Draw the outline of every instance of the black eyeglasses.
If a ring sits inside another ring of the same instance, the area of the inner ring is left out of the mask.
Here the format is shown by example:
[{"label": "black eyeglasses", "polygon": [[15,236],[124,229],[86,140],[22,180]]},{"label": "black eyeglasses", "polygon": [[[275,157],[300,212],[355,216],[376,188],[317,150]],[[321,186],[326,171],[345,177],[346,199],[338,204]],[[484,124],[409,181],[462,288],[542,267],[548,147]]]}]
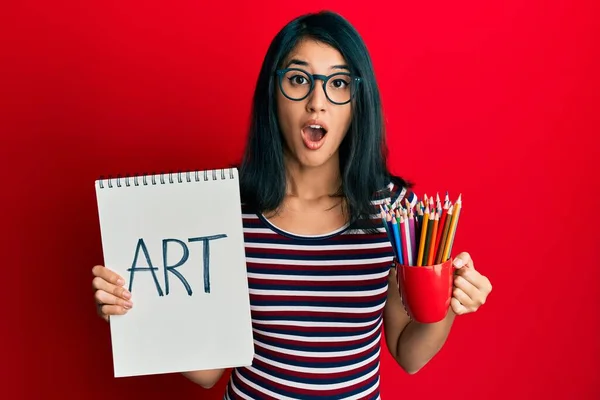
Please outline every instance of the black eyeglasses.
[{"label": "black eyeglasses", "polygon": [[286,68],[288,69],[277,70],[278,82],[279,87],[283,95],[287,98],[294,101],[301,101],[308,97],[315,87],[315,81],[318,79],[323,82],[323,89],[328,100],[332,103],[338,105],[348,104],[355,95],[360,82],[360,78],[346,72],[339,72],[327,76],[318,74],[311,74],[299,68]]}]

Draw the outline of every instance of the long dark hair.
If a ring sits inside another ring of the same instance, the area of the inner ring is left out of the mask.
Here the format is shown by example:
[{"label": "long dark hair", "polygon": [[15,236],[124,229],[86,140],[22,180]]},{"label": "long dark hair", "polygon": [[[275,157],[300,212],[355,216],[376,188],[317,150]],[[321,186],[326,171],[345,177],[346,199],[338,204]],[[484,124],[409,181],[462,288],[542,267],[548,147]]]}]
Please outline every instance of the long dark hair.
[{"label": "long dark hair", "polygon": [[240,188],[243,201],[258,212],[277,210],[284,198],[286,187],[286,178],[284,162],[284,144],[276,116],[275,73],[295,46],[303,39],[310,38],[327,44],[338,50],[346,60],[351,72],[362,79],[352,105],[353,110],[350,128],[340,147],[340,166],[342,185],[338,194],[345,197],[351,224],[368,220],[373,213],[371,202],[392,181],[397,185],[407,187],[408,183],[401,178],[390,174],[387,167],[387,151],[380,95],[374,74],[371,59],[365,44],[357,31],[345,18],[333,12],[323,11],[301,16],[288,23],[275,37],[271,43],[263,62],[258,78],[254,95],[250,128],[246,149],[240,168]]}]

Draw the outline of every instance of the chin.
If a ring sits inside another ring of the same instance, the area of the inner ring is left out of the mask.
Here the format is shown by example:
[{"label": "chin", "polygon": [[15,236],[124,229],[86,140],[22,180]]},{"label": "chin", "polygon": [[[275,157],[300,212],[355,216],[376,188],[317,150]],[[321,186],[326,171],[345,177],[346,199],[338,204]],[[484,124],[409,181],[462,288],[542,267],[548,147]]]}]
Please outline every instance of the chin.
[{"label": "chin", "polygon": [[320,149],[319,151],[309,151],[305,149],[296,158],[300,165],[304,167],[312,168],[316,168],[324,166],[332,162],[337,159],[336,156],[338,154],[329,152],[324,149]]},{"label": "chin", "polygon": [[302,167],[309,168],[317,168],[326,165],[328,160],[317,160],[311,159],[309,160],[299,160],[299,162]]}]

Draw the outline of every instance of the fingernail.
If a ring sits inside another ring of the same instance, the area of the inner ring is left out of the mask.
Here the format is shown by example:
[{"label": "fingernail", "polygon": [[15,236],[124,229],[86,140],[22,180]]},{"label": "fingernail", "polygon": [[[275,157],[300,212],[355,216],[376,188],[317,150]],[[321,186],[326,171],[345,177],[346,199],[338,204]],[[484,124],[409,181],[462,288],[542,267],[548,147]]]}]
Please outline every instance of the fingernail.
[{"label": "fingernail", "polygon": [[123,279],[121,278],[120,277],[117,281],[118,286],[119,285],[123,285],[125,283]]},{"label": "fingernail", "polygon": [[123,293],[123,297],[127,299],[130,299],[131,297],[131,293],[125,290]]},{"label": "fingernail", "polygon": [[128,301],[126,302],[125,303],[125,307],[129,309],[132,308],[133,305],[132,302]]},{"label": "fingernail", "polygon": [[463,260],[459,258],[457,258],[453,261],[453,265],[458,268],[462,267],[464,264]]}]

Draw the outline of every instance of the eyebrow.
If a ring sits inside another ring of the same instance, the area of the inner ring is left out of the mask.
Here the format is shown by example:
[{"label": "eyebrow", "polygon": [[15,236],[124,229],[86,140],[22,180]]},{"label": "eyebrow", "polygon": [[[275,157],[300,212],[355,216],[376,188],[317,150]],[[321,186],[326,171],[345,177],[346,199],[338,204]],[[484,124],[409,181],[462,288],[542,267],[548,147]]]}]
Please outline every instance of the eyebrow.
[{"label": "eyebrow", "polygon": [[[308,62],[297,59],[291,59],[288,63],[286,67],[287,68],[288,68],[293,65],[303,66],[308,67],[309,63]],[[346,65],[342,64],[340,65],[334,65],[329,68],[334,69],[341,69],[345,70],[350,71],[349,67]]]}]

